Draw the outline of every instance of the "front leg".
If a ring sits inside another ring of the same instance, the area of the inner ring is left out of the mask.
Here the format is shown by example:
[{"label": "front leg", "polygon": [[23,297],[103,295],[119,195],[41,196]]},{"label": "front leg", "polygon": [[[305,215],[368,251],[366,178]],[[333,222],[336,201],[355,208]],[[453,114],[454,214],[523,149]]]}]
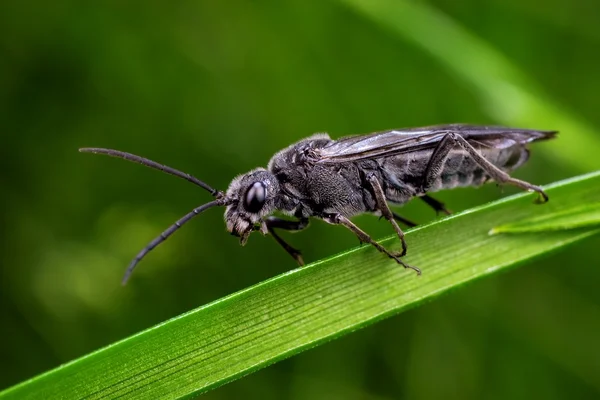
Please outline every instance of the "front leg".
[{"label": "front leg", "polygon": [[297,231],[305,229],[308,225],[309,222],[307,218],[302,218],[296,221],[288,220],[272,216],[270,216],[263,220],[265,226],[268,233],[270,233],[280,246],[283,247],[286,252],[292,256],[300,266],[305,265],[300,251],[296,249],[283,240],[275,231],[274,228],[292,231]]},{"label": "front leg", "polygon": [[413,269],[419,276],[421,273],[420,269],[409,265],[403,262],[400,258],[400,254],[388,251],[387,249],[374,240],[365,232],[349,220],[349,219],[338,213],[334,213],[332,214],[326,214],[321,216],[323,220],[331,224],[343,225],[355,234],[361,242],[370,244],[378,250],[394,260],[405,268]]}]

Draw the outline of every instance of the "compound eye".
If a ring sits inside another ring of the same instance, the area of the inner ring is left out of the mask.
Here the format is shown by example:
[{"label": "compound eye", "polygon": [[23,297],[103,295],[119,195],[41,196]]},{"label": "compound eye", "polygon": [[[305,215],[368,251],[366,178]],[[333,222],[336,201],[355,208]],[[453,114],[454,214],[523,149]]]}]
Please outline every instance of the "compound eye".
[{"label": "compound eye", "polygon": [[248,189],[244,198],[244,208],[248,211],[252,213],[258,213],[262,208],[265,202],[266,198],[266,187],[264,183],[260,182],[255,182]]}]

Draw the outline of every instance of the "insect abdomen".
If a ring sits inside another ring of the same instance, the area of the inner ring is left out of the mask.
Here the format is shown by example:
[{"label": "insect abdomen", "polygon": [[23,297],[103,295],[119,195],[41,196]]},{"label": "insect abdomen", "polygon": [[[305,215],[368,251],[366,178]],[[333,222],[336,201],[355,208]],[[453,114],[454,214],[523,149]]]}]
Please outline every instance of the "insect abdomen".
[{"label": "insect abdomen", "polygon": [[[399,204],[409,201],[412,197],[431,192],[458,187],[475,186],[481,185],[490,179],[488,174],[465,151],[456,149],[450,152],[437,176],[428,187],[424,187],[428,173],[435,173],[435,171],[429,171],[428,167],[434,150],[427,150],[403,154],[383,160],[380,164],[386,185],[386,197],[389,201]],[[492,164],[506,172],[510,172],[524,163],[528,157],[528,150],[522,145],[514,145],[504,148],[497,148],[489,147],[477,150]]]},{"label": "insect abdomen", "polygon": [[[455,150],[450,153],[439,176],[427,190],[429,192],[446,189],[451,189],[457,187],[478,186],[488,181],[490,177],[485,172],[465,151],[459,150]],[[487,148],[478,150],[488,161],[505,172],[509,172],[521,166],[528,158],[529,152],[524,146],[514,146],[503,149]]]}]

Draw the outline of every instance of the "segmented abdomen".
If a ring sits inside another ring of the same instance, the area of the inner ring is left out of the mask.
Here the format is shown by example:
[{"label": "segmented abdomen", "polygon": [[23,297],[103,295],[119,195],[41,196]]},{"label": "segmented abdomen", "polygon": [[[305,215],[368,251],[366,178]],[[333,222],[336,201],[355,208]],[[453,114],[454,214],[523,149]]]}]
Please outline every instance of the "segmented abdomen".
[{"label": "segmented abdomen", "polygon": [[[386,196],[390,202],[403,203],[409,200],[411,196],[423,194],[423,184],[428,170],[428,166],[433,150],[425,150],[417,152],[402,154],[379,161],[386,184]],[[426,188],[426,192],[431,192],[458,187],[473,186],[479,186],[490,179],[484,168],[478,165],[468,153],[460,148],[450,152],[437,177],[432,183],[430,187]],[[509,172],[519,167],[527,160],[529,152],[523,145],[516,144],[505,148],[496,148],[486,147],[477,149],[488,161],[505,172]]]}]

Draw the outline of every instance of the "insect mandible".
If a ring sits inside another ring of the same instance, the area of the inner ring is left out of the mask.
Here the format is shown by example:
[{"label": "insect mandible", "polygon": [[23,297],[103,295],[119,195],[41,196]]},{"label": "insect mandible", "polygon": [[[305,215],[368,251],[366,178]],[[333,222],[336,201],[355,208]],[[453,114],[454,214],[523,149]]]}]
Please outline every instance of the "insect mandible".
[{"label": "insect mandible", "polygon": [[[81,152],[98,153],[125,159],[180,177],[209,191],[215,199],[194,209],[177,221],[140,251],[129,265],[123,279],[124,284],[142,258],[195,216],[212,207],[225,206],[225,221],[227,230],[245,244],[250,234],[255,231],[271,235],[300,265],[304,264],[300,251],[288,244],[277,234],[276,229],[298,231],[307,227],[311,216],[319,218],[331,224],[342,225],[354,233],[362,243],[368,243],[406,268],[410,268],[420,274],[420,270],[403,262],[401,258],[406,254],[407,247],[403,232],[397,221],[413,227],[414,224],[391,211],[388,204],[401,205],[418,196],[437,211],[447,212],[443,204],[429,196],[430,192],[457,187],[478,186],[488,181],[512,185],[538,194],[537,203],[547,202],[549,196],[539,187],[512,177],[508,173],[521,166],[529,157],[528,143],[553,138],[557,132],[503,127],[452,124],[384,131],[332,140],[326,133],[314,134],[276,153],[269,162],[267,168],[257,168],[233,179],[226,192],[219,191],[191,175],[135,155],[115,150],[99,148],[80,148]],[[367,212],[375,213],[389,221],[401,241],[402,252],[389,251],[351,221],[350,217]],[[283,219],[272,215],[276,211],[294,217],[294,220]]]}]

